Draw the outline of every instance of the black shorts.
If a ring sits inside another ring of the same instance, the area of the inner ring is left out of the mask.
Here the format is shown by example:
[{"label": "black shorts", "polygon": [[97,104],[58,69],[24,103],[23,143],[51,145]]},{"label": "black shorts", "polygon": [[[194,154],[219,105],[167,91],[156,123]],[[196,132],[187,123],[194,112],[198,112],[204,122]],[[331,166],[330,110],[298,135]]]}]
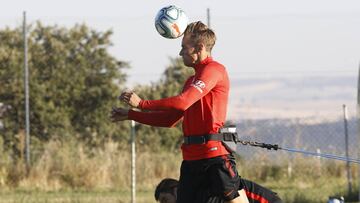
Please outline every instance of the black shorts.
[{"label": "black shorts", "polygon": [[208,201],[208,195],[204,195],[204,191],[207,191],[211,195],[220,197],[223,201],[229,201],[239,196],[238,192],[239,188],[243,188],[237,170],[234,156],[232,154],[206,159],[191,161],[183,160],[181,167],[179,184],[177,198],[177,203],[204,203]]}]

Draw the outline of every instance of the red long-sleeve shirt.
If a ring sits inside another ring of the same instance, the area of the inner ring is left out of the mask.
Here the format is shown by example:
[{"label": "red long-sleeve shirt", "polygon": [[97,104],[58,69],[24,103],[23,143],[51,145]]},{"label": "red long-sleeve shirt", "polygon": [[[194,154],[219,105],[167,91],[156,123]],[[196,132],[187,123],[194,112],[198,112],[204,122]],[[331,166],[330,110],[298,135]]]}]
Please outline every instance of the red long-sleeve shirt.
[{"label": "red long-sleeve shirt", "polygon": [[[195,75],[190,77],[185,84],[182,93],[176,96],[171,97],[158,100],[142,100],[139,105],[139,109],[152,110],[148,112],[129,111],[129,118],[138,122],[154,126],[165,127],[173,127],[183,117],[182,125],[184,136],[199,136],[217,133],[224,124],[226,116],[229,88],[229,79],[225,67],[219,63],[208,57],[195,66]],[[183,144],[181,148],[184,160],[196,160],[214,157],[227,154],[229,153],[220,141],[209,141],[205,144],[195,144],[189,145]]]}]

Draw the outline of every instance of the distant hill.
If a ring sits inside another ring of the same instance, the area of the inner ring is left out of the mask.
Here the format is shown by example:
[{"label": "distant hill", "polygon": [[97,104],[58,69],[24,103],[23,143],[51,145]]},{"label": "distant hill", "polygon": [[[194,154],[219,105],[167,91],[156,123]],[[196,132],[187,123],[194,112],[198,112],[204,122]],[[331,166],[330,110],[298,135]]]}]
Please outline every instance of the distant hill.
[{"label": "distant hill", "polygon": [[349,115],[354,116],[356,112],[357,84],[357,75],[353,75],[311,76],[286,76],[268,77],[260,76],[242,77],[231,79],[231,85],[230,100],[228,118],[232,120],[247,119],[295,118],[314,117],[338,118],[342,116],[342,105],[345,104],[348,106]]}]

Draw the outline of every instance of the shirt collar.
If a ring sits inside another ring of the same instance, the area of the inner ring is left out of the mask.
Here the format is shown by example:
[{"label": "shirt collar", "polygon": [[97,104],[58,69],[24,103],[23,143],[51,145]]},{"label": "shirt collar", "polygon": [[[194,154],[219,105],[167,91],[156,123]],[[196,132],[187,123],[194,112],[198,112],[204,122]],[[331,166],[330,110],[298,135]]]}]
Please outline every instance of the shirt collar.
[{"label": "shirt collar", "polygon": [[197,69],[203,67],[213,61],[212,57],[210,56],[208,56],[208,57],[201,61],[197,64],[195,65],[195,69]]}]

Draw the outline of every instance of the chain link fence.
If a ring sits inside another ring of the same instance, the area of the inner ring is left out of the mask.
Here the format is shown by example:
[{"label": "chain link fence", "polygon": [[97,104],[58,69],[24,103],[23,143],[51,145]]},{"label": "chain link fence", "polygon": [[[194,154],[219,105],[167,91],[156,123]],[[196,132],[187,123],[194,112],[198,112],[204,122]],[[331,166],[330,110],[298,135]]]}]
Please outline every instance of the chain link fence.
[{"label": "chain link fence", "polygon": [[[243,160],[242,164],[256,162],[255,166],[252,164],[250,168],[245,166],[246,170],[258,170],[266,165],[266,176],[271,176],[263,179],[266,185],[267,180],[274,178],[276,183],[282,178],[301,183],[294,184],[298,191],[302,191],[308,187],[308,189],[315,189],[314,185],[303,186],[301,181],[294,181],[300,179],[307,180],[308,184],[325,179],[331,184],[334,180],[338,185],[338,190],[336,191],[326,186],[319,186],[323,187],[322,194],[329,197],[334,196],[345,196],[345,200],[348,202],[356,201],[358,196],[359,165],[355,163],[348,163],[343,160],[337,160],[333,158],[324,158],[319,156],[311,155],[311,153],[328,154],[341,157],[346,160],[346,151],[347,149],[349,158],[358,159],[359,149],[358,118],[352,117],[345,121],[344,118],[338,117],[339,118],[320,117],[315,118],[263,119],[245,119],[237,122],[237,130],[240,140],[271,144],[275,144],[281,147],[293,150],[299,150],[300,154],[293,151],[277,150],[269,150],[262,148],[246,145],[238,145],[238,153]],[[251,178],[254,173],[243,172]],[[291,200],[294,202],[309,202],[304,200]],[[276,173],[273,172],[274,166],[278,168]],[[353,115],[357,112],[352,111]]]},{"label": "chain link fence", "polygon": [[[321,121],[314,122],[312,119],[302,118],[297,119],[292,119],[286,120],[282,119],[260,120],[244,120],[238,124],[238,132],[241,140],[247,140],[272,144],[276,144],[282,147],[305,150],[305,151],[331,154],[335,154],[341,156],[346,156],[345,125],[343,119],[333,120],[325,118]],[[351,157],[357,157],[358,149],[357,139],[358,135],[357,122],[356,118],[351,118],[348,122],[349,155]],[[249,156],[259,149],[255,148],[239,146],[240,155]]]}]

